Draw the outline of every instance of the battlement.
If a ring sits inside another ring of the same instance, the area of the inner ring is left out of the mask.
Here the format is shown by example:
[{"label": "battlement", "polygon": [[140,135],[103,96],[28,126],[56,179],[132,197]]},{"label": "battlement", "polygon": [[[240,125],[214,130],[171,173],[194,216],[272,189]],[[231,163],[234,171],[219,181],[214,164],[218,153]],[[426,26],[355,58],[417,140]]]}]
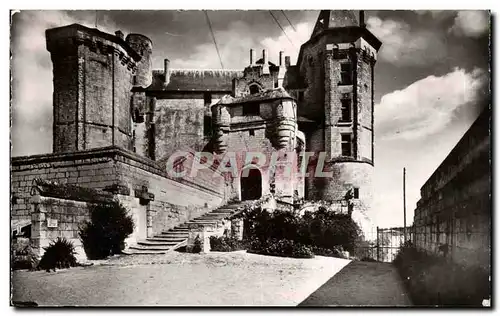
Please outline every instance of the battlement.
[{"label": "battlement", "polygon": [[70,46],[76,46],[79,44],[85,44],[91,47],[96,47],[108,49],[108,51],[112,52],[116,50],[119,53],[125,53],[136,62],[141,61],[141,55],[137,52],[122,38],[118,36],[103,32],[95,28],[89,28],[79,24],[71,24],[71,25],[49,29],[45,31],[46,37],[46,45],[48,51],[52,53],[59,53],[61,49],[64,51]]}]

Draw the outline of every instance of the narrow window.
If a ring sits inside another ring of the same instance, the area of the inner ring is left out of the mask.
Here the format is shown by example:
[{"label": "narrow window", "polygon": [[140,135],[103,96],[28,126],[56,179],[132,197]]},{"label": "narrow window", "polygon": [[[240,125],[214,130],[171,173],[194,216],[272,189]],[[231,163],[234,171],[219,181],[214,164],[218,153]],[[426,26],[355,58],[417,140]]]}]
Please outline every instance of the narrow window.
[{"label": "narrow window", "polygon": [[208,137],[212,135],[212,118],[209,116],[204,116],[204,127],[203,125],[204,136]]},{"label": "narrow window", "polygon": [[352,67],[351,63],[342,63],[341,66],[341,80],[340,84],[345,85],[351,85],[352,83]]},{"label": "narrow window", "polygon": [[355,187],[354,189],[353,187],[353,198],[355,199],[359,199],[359,188]]},{"label": "narrow window", "polygon": [[255,136],[255,131],[253,130],[249,130],[249,135],[251,136]]},{"label": "narrow window", "polygon": [[342,134],[341,137],[341,144],[342,156],[352,156],[352,143],[351,134]]},{"label": "narrow window", "polygon": [[204,104],[206,105],[210,105],[212,102],[212,98],[211,93],[207,92],[205,93],[204,94]]},{"label": "narrow window", "polygon": [[341,101],[341,122],[351,122],[352,118],[351,116],[352,110],[351,103],[352,103],[350,98],[342,98]]}]

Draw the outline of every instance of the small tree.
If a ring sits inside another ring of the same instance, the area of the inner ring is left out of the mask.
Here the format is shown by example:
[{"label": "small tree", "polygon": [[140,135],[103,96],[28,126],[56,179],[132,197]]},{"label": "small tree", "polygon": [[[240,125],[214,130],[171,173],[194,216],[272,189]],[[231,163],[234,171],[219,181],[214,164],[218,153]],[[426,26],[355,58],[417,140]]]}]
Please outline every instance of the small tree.
[{"label": "small tree", "polygon": [[84,249],[89,259],[102,259],[114,254],[121,253],[125,246],[123,241],[134,231],[134,223],[132,218],[128,213],[127,209],[118,202],[113,201],[106,203],[97,203],[90,206],[91,221],[86,223],[80,230],[80,237],[82,241]]}]

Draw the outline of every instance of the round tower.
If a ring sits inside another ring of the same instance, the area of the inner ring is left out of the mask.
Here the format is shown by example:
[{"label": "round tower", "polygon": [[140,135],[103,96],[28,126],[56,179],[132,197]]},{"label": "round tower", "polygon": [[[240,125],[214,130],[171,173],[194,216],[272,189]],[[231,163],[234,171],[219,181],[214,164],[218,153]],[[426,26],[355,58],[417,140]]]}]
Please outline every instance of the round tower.
[{"label": "round tower", "polygon": [[[298,64],[306,81],[311,83],[304,92],[305,97],[298,114],[315,122],[309,132],[309,150],[315,152],[316,156],[309,168],[309,176],[306,182],[306,191],[307,199],[329,201],[348,211],[355,217],[360,218],[357,214],[366,214],[369,219],[372,202],[372,183],[374,159],[374,66],[381,43],[365,26],[363,14],[360,14],[360,22],[356,21],[353,11],[341,10],[337,11],[323,10],[320,14],[310,41],[302,46],[302,58]],[[319,47],[310,44],[321,40],[325,43]],[[323,117],[317,115],[321,112],[325,113]]]},{"label": "round tower", "polygon": [[136,34],[132,33],[128,34],[125,40],[127,44],[139,54],[142,57],[137,66],[137,71],[135,75],[135,79],[134,86],[139,86],[145,88],[152,84],[152,53],[153,45],[151,40],[147,37],[141,34]]},{"label": "round tower", "polygon": [[214,145],[216,153],[224,153],[227,148],[227,132],[229,131],[231,118],[229,113],[226,107],[220,104],[215,104],[217,105],[212,106],[212,124],[214,127]]}]

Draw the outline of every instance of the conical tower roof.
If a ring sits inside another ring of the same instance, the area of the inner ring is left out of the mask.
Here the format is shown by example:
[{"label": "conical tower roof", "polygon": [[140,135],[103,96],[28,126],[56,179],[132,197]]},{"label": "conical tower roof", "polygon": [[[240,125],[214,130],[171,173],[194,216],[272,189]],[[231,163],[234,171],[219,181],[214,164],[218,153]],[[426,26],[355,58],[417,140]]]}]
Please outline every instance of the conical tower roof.
[{"label": "conical tower roof", "polygon": [[311,37],[313,37],[320,33],[324,30],[341,27],[357,26],[359,25],[356,16],[355,11],[351,10],[322,10],[319,15],[312,34]]}]

